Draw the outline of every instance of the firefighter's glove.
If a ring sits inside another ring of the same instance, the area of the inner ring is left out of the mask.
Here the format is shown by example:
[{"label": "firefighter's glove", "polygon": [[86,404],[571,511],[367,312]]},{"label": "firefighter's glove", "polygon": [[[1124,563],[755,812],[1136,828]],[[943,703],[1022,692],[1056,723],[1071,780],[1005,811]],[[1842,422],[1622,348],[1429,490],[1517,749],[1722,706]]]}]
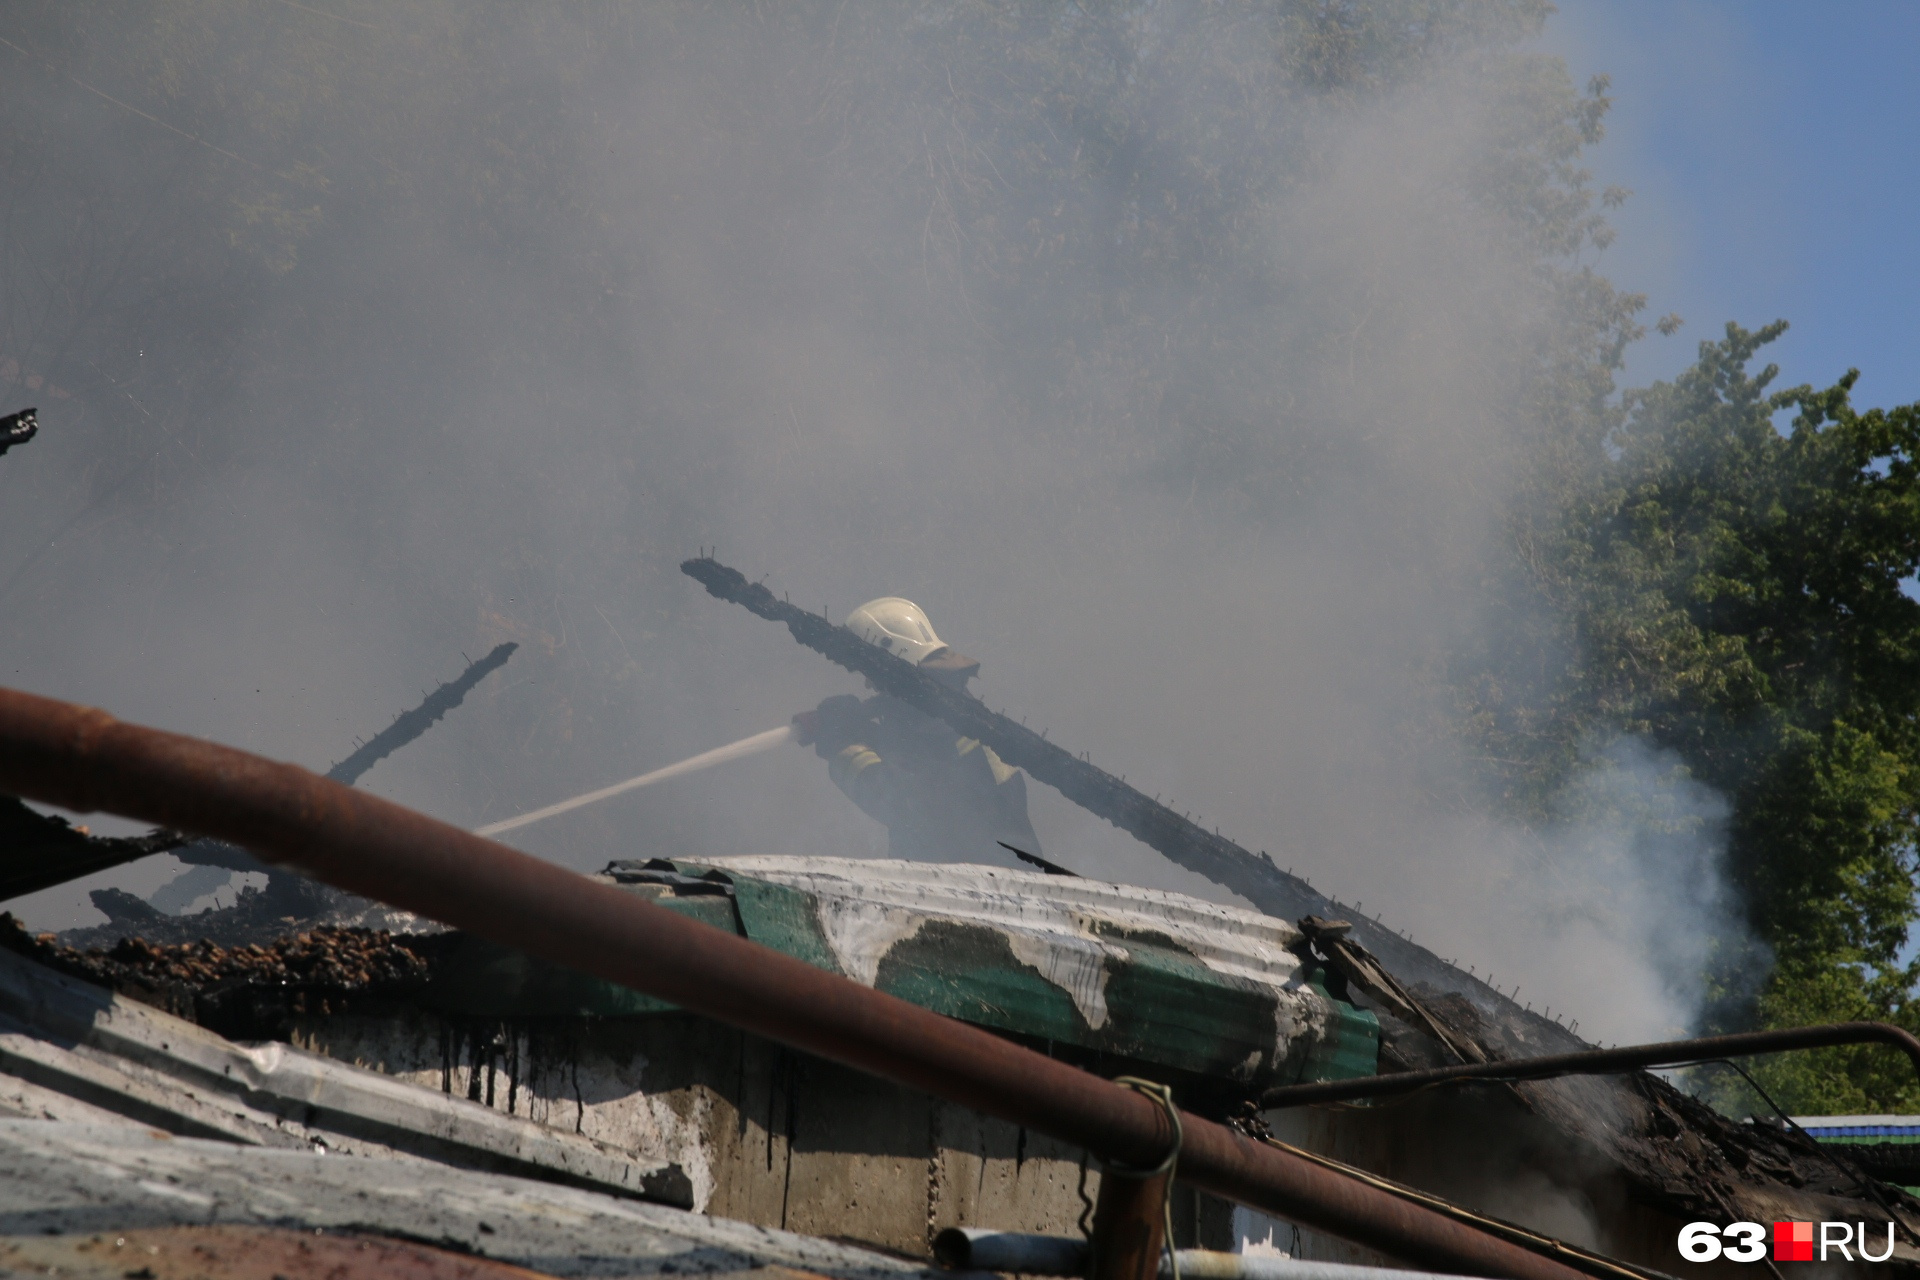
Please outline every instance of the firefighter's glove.
[{"label": "firefighter's glove", "polygon": [[793,722],[797,743],[811,745],[823,759],[830,759],[847,746],[859,740],[870,724],[860,699],[852,695],[837,695],[823,700],[815,710],[795,715]]}]

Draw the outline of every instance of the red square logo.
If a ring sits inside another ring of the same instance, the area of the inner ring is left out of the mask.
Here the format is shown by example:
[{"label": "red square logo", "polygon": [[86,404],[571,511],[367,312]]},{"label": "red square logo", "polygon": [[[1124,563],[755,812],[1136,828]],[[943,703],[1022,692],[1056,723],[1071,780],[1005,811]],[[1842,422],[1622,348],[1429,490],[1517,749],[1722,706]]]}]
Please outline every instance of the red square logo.
[{"label": "red square logo", "polygon": [[1810,1222],[1775,1222],[1773,1232],[1773,1261],[1813,1261],[1814,1225]]}]

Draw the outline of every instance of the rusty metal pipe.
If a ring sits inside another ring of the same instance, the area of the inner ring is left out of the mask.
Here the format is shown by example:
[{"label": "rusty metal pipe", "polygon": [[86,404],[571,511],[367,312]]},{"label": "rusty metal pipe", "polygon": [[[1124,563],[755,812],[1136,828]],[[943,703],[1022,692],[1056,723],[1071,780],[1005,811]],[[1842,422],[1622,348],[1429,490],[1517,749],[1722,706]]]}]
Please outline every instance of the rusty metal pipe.
[{"label": "rusty metal pipe", "polygon": [[1260,1105],[1266,1109],[1394,1095],[1448,1082],[1537,1080],[1577,1074],[1609,1074],[1716,1059],[1849,1044],[1881,1043],[1904,1051],[1920,1076],[1920,1039],[1894,1025],[1875,1022],[1855,1022],[1734,1034],[1488,1063],[1477,1063],[1337,1081],[1327,1081],[1276,1087],[1261,1094]]},{"label": "rusty metal pipe", "polygon": [[[1163,1157],[1172,1136],[1166,1112],[1138,1093],[622,892],[302,769],[186,737],[120,723],[102,711],[0,689],[0,790],[81,812],[102,810],[228,840],[342,889],[391,904],[659,998],[723,1022],[1078,1145],[1110,1161],[1150,1167]],[[1185,1114],[1180,1177],[1205,1190],[1425,1267],[1514,1280],[1573,1280],[1581,1271],[1190,1114]]]},{"label": "rusty metal pipe", "polygon": [[1170,1168],[1143,1177],[1127,1175],[1110,1166],[1102,1171],[1089,1248],[1088,1280],[1157,1280],[1166,1243],[1167,1200],[1173,1180]]}]

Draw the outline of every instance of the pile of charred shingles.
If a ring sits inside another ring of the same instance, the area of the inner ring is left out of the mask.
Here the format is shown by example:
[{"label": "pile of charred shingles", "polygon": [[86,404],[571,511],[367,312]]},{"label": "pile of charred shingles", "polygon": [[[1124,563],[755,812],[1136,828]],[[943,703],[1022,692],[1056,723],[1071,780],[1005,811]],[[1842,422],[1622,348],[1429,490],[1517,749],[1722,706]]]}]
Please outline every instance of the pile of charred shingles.
[{"label": "pile of charred shingles", "polygon": [[385,931],[321,926],[260,944],[223,946],[208,939],[176,944],[156,944],[140,937],[123,937],[108,948],[79,948],[64,944],[52,933],[31,934],[10,914],[0,913],[0,946],[50,967],[227,1034],[250,1034],[288,1014],[343,1012],[357,1001],[404,999],[427,983],[432,966],[453,939],[453,934],[395,935]]}]

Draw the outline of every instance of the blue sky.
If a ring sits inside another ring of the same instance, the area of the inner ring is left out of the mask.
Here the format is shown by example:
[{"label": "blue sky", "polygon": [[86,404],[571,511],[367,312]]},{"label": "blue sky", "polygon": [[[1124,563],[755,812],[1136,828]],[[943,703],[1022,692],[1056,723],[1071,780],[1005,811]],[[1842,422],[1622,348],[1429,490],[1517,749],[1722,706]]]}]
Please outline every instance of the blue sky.
[{"label": "blue sky", "polygon": [[[1613,78],[1607,138],[1588,157],[1597,187],[1618,183],[1636,193],[1612,218],[1621,235],[1599,264],[1616,285],[1649,294],[1647,321],[1677,311],[1687,322],[1673,338],[1651,332],[1630,354],[1623,386],[1673,376],[1730,318],[1750,327],[1785,317],[1793,327],[1771,350],[1782,369],[1779,385],[1830,383],[1851,366],[1862,370],[1854,401],[1860,407],[1920,401],[1920,78],[1912,70],[1920,45],[1920,3],[1782,3],[1775,0],[1567,0],[1549,25],[1545,45],[1564,56],[1579,83],[1602,71]],[[1920,954],[1918,929],[1901,960]]]},{"label": "blue sky", "polygon": [[1670,376],[1691,360],[1700,340],[1719,336],[1729,318],[1751,327],[1784,317],[1793,327],[1772,349],[1784,384],[1831,382],[1852,365],[1863,370],[1854,401],[1862,407],[1920,401],[1920,74],[1920,3],[1782,3],[1777,0],[1565,0],[1547,28],[1546,46],[1565,57],[1578,83],[1601,71],[1613,78],[1607,139],[1588,156],[1597,187],[1618,183],[1636,193],[1612,218],[1621,235],[1599,264],[1616,285],[1649,294],[1647,321],[1677,311],[1687,324],[1670,339],[1651,332],[1630,355],[1627,385]]}]

